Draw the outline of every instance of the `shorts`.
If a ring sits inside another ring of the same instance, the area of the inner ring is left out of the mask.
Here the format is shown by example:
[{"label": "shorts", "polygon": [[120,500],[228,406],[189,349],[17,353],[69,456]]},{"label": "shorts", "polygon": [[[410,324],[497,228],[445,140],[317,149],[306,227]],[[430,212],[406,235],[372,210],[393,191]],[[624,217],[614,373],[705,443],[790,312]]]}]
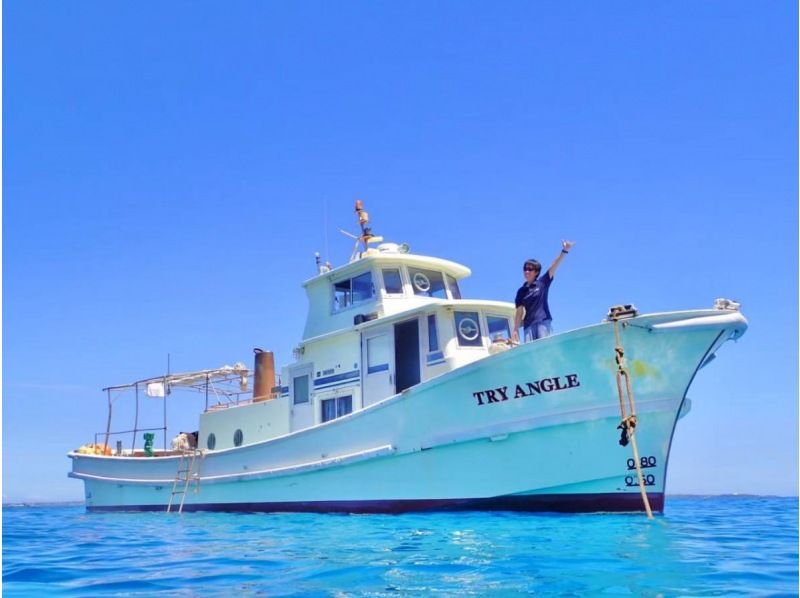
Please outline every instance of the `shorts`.
[{"label": "shorts", "polygon": [[529,326],[524,327],[524,342],[529,342],[533,340],[544,338],[551,335],[552,331],[552,320],[548,319],[540,322],[534,322]]}]

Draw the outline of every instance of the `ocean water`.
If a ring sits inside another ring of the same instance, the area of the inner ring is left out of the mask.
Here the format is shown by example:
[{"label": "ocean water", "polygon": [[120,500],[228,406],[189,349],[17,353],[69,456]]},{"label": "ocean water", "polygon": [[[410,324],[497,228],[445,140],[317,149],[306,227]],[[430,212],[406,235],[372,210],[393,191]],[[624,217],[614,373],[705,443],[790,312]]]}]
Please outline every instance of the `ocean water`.
[{"label": "ocean water", "polygon": [[434,513],[395,515],[252,514],[193,513],[87,514],[82,506],[7,506],[3,508],[3,596],[430,596],[517,596],[796,596],[798,592],[798,502],[796,498],[754,497],[668,497],[664,514],[651,521],[637,514],[527,514],[503,512]]}]

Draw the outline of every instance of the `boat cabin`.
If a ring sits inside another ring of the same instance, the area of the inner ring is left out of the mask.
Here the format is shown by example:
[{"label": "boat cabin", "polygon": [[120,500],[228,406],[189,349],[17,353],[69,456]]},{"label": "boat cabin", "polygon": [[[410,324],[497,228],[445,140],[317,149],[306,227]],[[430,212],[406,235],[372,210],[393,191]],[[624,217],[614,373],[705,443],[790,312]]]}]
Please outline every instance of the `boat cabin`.
[{"label": "boat cabin", "polygon": [[514,318],[514,304],[505,302],[473,301],[462,298],[459,282],[471,274],[467,267],[450,261],[408,253],[408,246],[384,243],[359,254],[348,264],[332,270],[322,267],[318,275],[303,283],[310,303],[302,341],[294,350],[295,361],[283,367],[274,398],[223,409],[209,409],[200,416],[199,448],[217,450],[259,442],[333,420],[369,406],[413,386],[506,348]]},{"label": "boat cabin", "polygon": [[[368,217],[359,200],[356,205],[361,231],[349,263],[335,269],[317,259],[317,275],[303,283],[310,304],[302,339],[293,352],[294,361],[283,367],[277,385],[271,353],[257,350],[253,394],[243,399],[250,373],[244,364],[181,374],[171,374],[107,389],[109,414],[106,432],[95,434],[95,442],[86,449],[110,454],[110,438],[115,437],[117,456],[161,456],[183,451],[182,443],[191,438],[191,449],[219,451],[252,445],[341,418],[396,395],[416,385],[507,348],[515,310],[513,303],[463,299],[459,283],[471,274],[470,269],[453,261],[412,254],[406,244],[387,243],[370,232]],[[197,433],[182,433],[172,441],[172,451],[167,447],[166,396],[179,387],[206,395]],[[112,405],[118,393],[131,391],[135,397],[134,430],[111,432]],[[138,422],[140,389],[145,395],[165,398],[162,427],[142,429]],[[122,450],[117,436],[131,433],[133,437],[130,449]],[[164,450],[156,451],[152,446],[154,434],[160,432],[164,435]],[[144,451],[135,450],[137,433],[148,432]],[[215,396],[216,404],[208,403]]]}]

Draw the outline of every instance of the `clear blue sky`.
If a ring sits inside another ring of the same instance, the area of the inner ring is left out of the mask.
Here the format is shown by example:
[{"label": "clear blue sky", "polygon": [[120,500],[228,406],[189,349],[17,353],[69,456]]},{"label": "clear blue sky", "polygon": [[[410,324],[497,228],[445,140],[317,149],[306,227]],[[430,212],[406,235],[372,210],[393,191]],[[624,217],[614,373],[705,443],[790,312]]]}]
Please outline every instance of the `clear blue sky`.
[{"label": "clear blue sky", "polygon": [[[3,499],[8,500],[81,499],[83,484],[65,477],[70,465],[64,454],[106,427],[104,387],[164,373],[169,353],[173,371],[215,367],[240,360],[251,363],[253,346],[273,349],[280,364],[287,363],[302,331],[307,303],[300,283],[314,273],[313,253],[320,250],[337,266],[348,257],[352,244],[335,229],[356,230],[353,199],[364,199],[376,232],[415,250],[470,265],[474,275],[462,284],[466,296],[511,301],[521,280],[520,263],[530,256],[549,264],[564,237],[577,241],[550,293],[557,332],[600,321],[610,305],[633,301],[643,312],[710,307],[717,296],[740,300],[751,329],[699,374],[689,393],[695,409],[678,427],[668,477],[668,493],[796,493],[798,465],[797,10],[796,2],[255,2],[42,2],[17,0],[3,3]],[[170,403],[170,416],[194,418],[200,402]]]}]

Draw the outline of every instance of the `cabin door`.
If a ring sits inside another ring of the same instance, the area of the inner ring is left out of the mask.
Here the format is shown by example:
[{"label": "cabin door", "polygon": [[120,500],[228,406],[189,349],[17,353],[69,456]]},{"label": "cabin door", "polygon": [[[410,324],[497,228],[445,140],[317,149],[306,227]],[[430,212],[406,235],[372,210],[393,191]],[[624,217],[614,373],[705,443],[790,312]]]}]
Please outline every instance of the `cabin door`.
[{"label": "cabin door", "polygon": [[393,331],[391,326],[363,333],[362,342],[363,384],[362,399],[365,407],[395,394],[394,379],[394,354]]},{"label": "cabin door", "polygon": [[395,392],[400,392],[420,382],[420,340],[418,319],[408,320],[394,325],[395,381]]}]

